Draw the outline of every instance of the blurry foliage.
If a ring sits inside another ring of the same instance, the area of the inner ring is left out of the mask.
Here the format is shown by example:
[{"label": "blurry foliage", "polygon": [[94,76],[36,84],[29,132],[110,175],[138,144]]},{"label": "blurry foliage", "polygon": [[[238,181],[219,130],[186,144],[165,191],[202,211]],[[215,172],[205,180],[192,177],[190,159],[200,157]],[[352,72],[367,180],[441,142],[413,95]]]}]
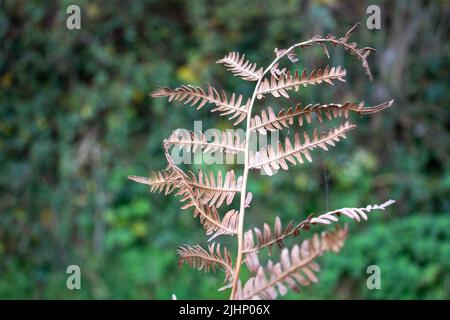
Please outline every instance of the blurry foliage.
[{"label": "blurry foliage", "polygon": [[[193,120],[203,119],[203,129],[228,126],[227,122],[210,113],[169,105],[163,100],[150,100],[146,95],[157,83],[172,86],[201,79],[221,85],[225,89],[238,85],[240,93],[248,95],[250,88],[214,65],[214,61],[233,49],[244,52],[261,66],[270,59],[274,50],[319,33],[340,34],[358,21],[364,26],[367,4],[379,4],[382,9],[382,31],[370,31],[363,27],[358,34],[360,42],[379,49],[379,55],[374,59],[375,82],[367,85],[358,60],[344,57],[339,50],[332,52],[332,64],[343,63],[351,73],[348,84],[324,90],[314,88],[303,91],[302,102],[325,102],[332,96],[341,101],[364,95],[373,104],[394,95],[396,102],[391,109],[372,118],[356,119],[360,128],[342,147],[327,154],[316,154],[322,161],[280,174],[271,179],[255,175],[248,187],[258,205],[251,208],[252,222],[258,226],[269,216],[280,215],[285,223],[334,207],[363,205],[392,197],[398,201],[395,207],[369,224],[352,229],[353,235],[340,255],[323,257],[321,283],[292,298],[449,298],[450,215],[449,116],[449,80],[448,5],[444,2],[405,2],[323,1],[241,1],[86,1],[76,1],[82,12],[82,30],[70,31],[65,27],[66,9],[74,1],[0,1],[0,8],[0,232],[0,298],[117,298],[168,299],[173,292],[179,297],[225,298],[226,294],[214,291],[221,285],[215,277],[177,268],[175,248],[188,238],[194,243],[205,237],[196,220],[188,214],[181,214],[176,199],[150,196],[145,188],[125,180],[128,174],[146,175],[148,167],[163,168],[161,140],[171,128],[193,127]],[[382,291],[366,290],[366,266],[380,264],[382,275]],[[82,291],[66,290],[66,266],[78,264],[82,271]],[[301,52],[300,67],[327,63],[322,54],[310,49]]]}]

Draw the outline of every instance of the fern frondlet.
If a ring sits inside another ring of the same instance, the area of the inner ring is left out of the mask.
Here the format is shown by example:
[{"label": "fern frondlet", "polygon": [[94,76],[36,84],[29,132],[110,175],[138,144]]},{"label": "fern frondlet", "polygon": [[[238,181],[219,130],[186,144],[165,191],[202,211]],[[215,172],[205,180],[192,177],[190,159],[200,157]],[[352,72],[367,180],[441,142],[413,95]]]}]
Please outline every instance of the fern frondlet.
[{"label": "fern frondlet", "polygon": [[[211,244],[205,249],[199,245],[181,245],[178,250],[180,266],[185,263],[198,270],[210,271],[223,270],[225,274],[225,284],[220,290],[230,289],[230,299],[274,299],[290,290],[298,291],[302,287],[318,281],[319,266],[316,261],[323,253],[340,251],[348,235],[348,229],[337,225],[343,216],[358,222],[367,220],[370,212],[384,210],[396,201],[391,200],[379,205],[371,205],[360,208],[344,208],[317,215],[311,214],[296,224],[290,222],[283,228],[280,217],[276,216],[273,228],[265,222],[262,229],[256,227],[245,231],[244,226],[245,213],[250,206],[253,194],[247,190],[247,182],[250,169],[258,169],[270,176],[280,169],[287,170],[292,166],[313,161],[312,153],[318,148],[326,151],[346,136],[348,132],[357,127],[348,121],[351,114],[370,115],[381,111],[393,105],[393,99],[368,108],[361,102],[298,104],[276,111],[271,107],[263,106],[257,114],[251,115],[257,101],[263,102],[267,95],[289,99],[306,86],[344,82],[347,72],[342,66],[320,68],[310,71],[292,71],[280,67],[280,60],[286,58],[294,65],[301,59],[297,50],[316,45],[320,45],[329,59],[328,45],[339,46],[358,58],[370,79],[372,75],[367,59],[374,49],[366,47],[362,48],[348,40],[357,26],[353,26],[343,37],[327,36],[317,36],[284,49],[274,49],[275,57],[267,67],[263,68],[246,59],[245,55],[234,51],[216,61],[241,79],[255,83],[253,94],[249,97],[234,93],[228,94],[209,85],[205,89],[191,85],[183,85],[174,89],[163,87],[151,93],[151,97],[164,97],[200,109],[209,104],[213,105],[210,111],[227,117],[236,125],[245,122],[245,137],[229,131],[214,132],[210,137],[203,133],[177,129],[163,143],[167,165],[166,169],[151,173],[149,178],[129,175],[130,180],[149,186],[151,192],[173,194],[180,198],[181,209],[191,209],[205,229]],[[175,149],[192,153],[221,153],[245,157],[242,175],[236,175],[234,170],[216,173],[201,169],[196,173],[182,170],[171,155]],[[296,131],[292,140],[287,137],[275,145],[261,146],[254,151],[250,151],[250,133],[264,134],[285,129]],[[290,248],[284,247],[286,238],[302,234],[316,225],[327,226],[335,223],[337,229],[315,234]],[[344,122],[326,132],[320,132],[314,128],[312,135],[301,130],[319,121],[345,118]],[[260,264],[259,255],[267,248],[271,254],[274,245],[280,248],[279,262],[270,261],[264,265]],[[219,244],[220,237],[228,235],[237,237],[237,248],[235,252]],[[241,269],[244,264],[252,274],[247,281],[242,280]],[[237,194],[240,198],[239,208],[232,207]]]},{"label": "fern frondlet", "polygon": [[219,135],[214,130],[212,140],[210,142],[203,133],[190,132],[186,130],[175,130],[172,134],[166,141],[167,145],[171,146],[173,145],[184,148],[185,150],[194,152],[199,149],[205,153],[222,152],[233,154],[240,152],[244,152],[245,141],[241,142],[241,138],[238,134],[234,134],[230,132],[223,132]]},{"label": "fern frondlet", "polygon": [[265,78],[260,85],[257,92],[257,98],[262,99],[265,95],[269,93],[276,97],[282,96],[289,99],[288,90],[298,91],[302,87],[324,83],[333,85],[336,80],[343,82],[345,82],[346,70],[341,68],[340,66],[331,68],[328,66],[324,69],[313,70],[309,75],[305,69],[300,76],[297,70],[293,75],[289,72],[278,78],[277,78],[272,75],[270,79]]},{"label": "fern frondlet", "polygon": [[217,61],[216,63],[220,63],[226,65],[227,69],[237,76],[240,76],[243,80],[254,81],[258,81],[263,73],[263,68],[257,69],[256,64],[249,61],[245,59],[245,55],[240,55],[239,52],[231,52],[223,58]]},{"label": "fern frondlet", "polygon": [[230,99],[223,89],[220,93],[209,84],[207,93],[201,87],[189,85],[184,85],[174,89],[167,88],[169,87],[160,88],[149,95],[152,97],[168,97],[169,102],[172,101],[178,101],[196,108],[198,110],[204,107],[207,103],[214,104],[215,108],[211,109],[211,112],[220,112],[221,117],[230,115],[229,120],[235,119],[233,124],[236,125],[243,121],[246,117],[248,112],[249,99],[245,104],[242,104],[243,100],[243,96],[241,95],[232,94]]},{"label": "fern frondlet", "polygon": [[299,133],[296,133],[294,139],[294,145],[292,145],[288,137],[285,138],[284,148],[279,140],[277,150],[270,145],[266,147],[261,147],[260,150],[255,153],[250,151],[249,160],[249,169],[257,169],[262,168],[267,175],[272,175],[274,170],[282,169],[284,170],[288,170],[288,162],[294,165],[298,162],[303,165],[304,161],[303,158],[307,159],[310,162],[312,162],[312,157],[310,151],[318,147],[319,147],[326,151],[329,149],[326,145],[335,146],[335,142],[339,142],[341,138],[345,138],[348,131],[356,127],[356,125],[345,122],[344,124],[331,130],[327,133],[318,134],[317,130],[314,131],[312,139],[305,132],[302,144]]},{"label": "fern frondlet", "polygon": [[232,278],[233,274],[232,262],[231,257],[227,249],[225,248],[222,254],[220,247],[220,243],[215,246],[215,242],[214,244],[208,246],[208,252],[199,245],[192,246],[184,245],[180,246],[177,251],[179,256],[178,263],[180,267],[184,263],[186,263],[193,267],[206,272],[212,270],[214,271],[219,268],[223,270],[226,273],[225,280],[228,280]]},{"label": "fern frondlet", "polygon": [[295,122],[298,122],[298,126],[302,127],[306,121],[309,125],[310,124],[315,114],[319,122],[322,122],[325,117],[329,120],[340,117],[348,118],[350,111],[359,115],[366,115],[375,113],[393,105],[393,100],[375,106],[369,107],[365,107],[363,102],[359,103],[359,104],[347,102],[343,104],[337,104],[333,103],[324,105],[317,103],[308,105],[302,108],[301,104],[297,104],[295,108],[283,109],[276,114],[272,108],[268,106],[267,110],[262,110],[260,114],[251,118],[251,123],[250,130],[256,130],[263,135],[267,133],[267,131],[275,131],[284,129],[294,125]]}]

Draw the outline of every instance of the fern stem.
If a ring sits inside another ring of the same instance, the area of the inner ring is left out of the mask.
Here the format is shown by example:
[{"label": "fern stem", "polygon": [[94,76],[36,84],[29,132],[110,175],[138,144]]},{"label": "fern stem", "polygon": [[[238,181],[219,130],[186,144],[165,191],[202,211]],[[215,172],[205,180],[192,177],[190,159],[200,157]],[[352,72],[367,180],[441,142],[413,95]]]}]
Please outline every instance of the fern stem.
[{"label": "fern stem", "polygon": [[[289,48],[282,54],[275,58],[269,66],[264,71],[258,80],[255,86],[247,112],[246,131],[246,135],[244,151],[244,168],[242,184],[241,188],[239,217],[237,233],[238,241],[238,250],[234,272],[230,298],[232,300],[234,299],[239,278],[244,250],[244,228],[245,206],[248,173],[250,168],[249,163],[249,152],[251,128],[251,118],[253,106],[256,98],[261,81],[264,77],[280,59],[286,55],[295,48],[302,45],[302,43],[297,43]],[[310,42],[308,41],[304,43]]]},{"label": "fern stem", "polygon": [[238,226],[237,232],[238,242],[238,250],[234,272],[233,279],[232,288],[230,298],[232,301],[234,298],[239,278],[240,270],[242,264],[243,248],[243,242],[245,207],[246,191],[249,168],[249,159],[250,133],[251,135],[250,125],[252,110],[256,98],[258,87],[262,80],[263,76],[267,71],[266,69],[262,76],[260,77],[255,86],[247,113],[246,130],[246,135],[244,153],[244,168],[240,199],[240,206]]}]

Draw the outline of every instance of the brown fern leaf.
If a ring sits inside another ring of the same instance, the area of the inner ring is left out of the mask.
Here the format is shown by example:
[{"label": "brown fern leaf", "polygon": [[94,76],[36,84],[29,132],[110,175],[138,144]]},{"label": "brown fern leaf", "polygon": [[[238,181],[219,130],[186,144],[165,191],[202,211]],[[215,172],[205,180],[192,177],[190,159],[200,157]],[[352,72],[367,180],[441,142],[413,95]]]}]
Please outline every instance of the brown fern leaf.
[{"label": "brown fern leaf", "polygon": [[263,68],[257,69],[256,63],[252,63],[245,59],[245,54],[240,56],[239,52],[231,52],[223,58],[217,61],[216,63],[224,64],[228,68],[226,69],[230,71],[236,76],[240,76],[243,80],[252,81],[258,81],[261,77],[263,73]]},{"label": "brown fern leaf", "polygon": [[236,193],[240,192],[242,181],[242,176],[237,179],[233,170],[227,172],[224,180],[221,171],[217,173],[217,180],[212,172],[206,174],[199,170],[198,177],[190,171],[190,184],[194,189],[198,198],[206,205],[220,207],[225,202],[229,206],[232,202]]},{"label": "brown fern leaf", "polygon": [[298,224],[294,226],[293,221],[289,222],[285,228],[282,227],[282,224],[279,216],[276,216],[273,231],[267,223],[264,223],[262,231],[256,227],[245,232],[244,237],[244,254],[255,252],[263,248],[268,248],[271,254],[272,250],[272,246],[275,244],[282,248],[284,245],[283,241],[287,236],[291,235],[298,236],[301,229],[309,230],[310,225],[310,221],[313,215],[310,215],[307,219]]},{"label": "brown fern leaf", "polygon": [[251,118],[250,130],[255,130],[264,135],[269,131],[281,130],[284,128],[288,128],[294,124],[294,121],[297,117],[298,126],[303,126],[305,118],[308,124],[312,122],[312,117],[315,113],[319,122],[323,122],[324,114],[328,120],[339,117],[343,117],[348,118],[350,111],[360,115],[373,114],[391,106],[393,104],[393,100],[371,107],[365,107],[363,102],[358,104],[349,102],[342,104],[337,104],[333,103],[324,105],[320,104],[310,104],[304,107],[299,104],[297,104],[295,108],[283,109],[276,114],[270,106],[267,110],[262,110],[260,115],[257,115]]},{"label": "brown fern leaf", "polygon": [[[129,176],[130,179],[139,183],[148,184],[154,189],[159,188],[161,189],[166,188],[166,195],[177,189],[176,196],[182,196],[180,202],[184,203],[182,209],[194,208],[194,217],[200,216],[200,220],[209,235],[213,234],[209,241],[220,235],[229,234],[236,234],[239,212],[235,210],[228,211],[221,221],[217,209],[225,199],[233,199],[235,193],[241,191],[233,186],[234,174],[227,173],[226,180],[222,186],[208,187],[196,180],[191,180],[187,177],[182,178],[172,177],[166,181],[162,182],[158,181],[159,185],[155,185],[156,180],[137,176]],[[232,186],[227,186],[227,179],[228,179]],[[240,178],[236,184],[241,183]],[[191,172],[191,177],[196,177]],[[164,173],[170,177],[171,174]],[[157,179],[161,179],[159,176]]]},{"label": "brown fern leaf", "polygon": [[211,141],[209,142],[204,133],[198,132],[197,133],[183,129],[179,129],[174,131],[166,141],[169,146],[175,145],[180,147],[189,152],[194,152],[197,150],[201,150],[204,152],[223,152],[233,154],[244,151],[245,141],[241,141],[241,138],[237,132],[233,133],[230,131],[223,131],[220,137],[216,130],[212,131]]},{"label": "brown fern leaf", "polygon": [[178,189],[176,196],[181,196],[180,202],[185,204],[180,209],[187,209],[192,207],[194,209],[193,216],[195,217],[199,217],[200,221],[204,228],[207,235],[210,235],[214,233],[223,234],[228,234],[232,235],[237,233],[237,229],[234,227],[234,223],[230,218],[224,219],[222,223],[216,207],[212,206],[210,207],[203,204],[200,198],[198,198],[194,189],[190,184],[189,177],[178,167],[175,164],[169,153],[169,147],[167,141],[164,142],[165,155],[168,162],[168,170],[174,174],[174,188]]},{"label": "brown fern leaf", "polygon": [[[177,180],[175,185],[178,190],[175,194],[176,196],[180,196],[180,202],[184,204],[181,207],[182,210],[193,208],[193,214],[194,218],[199,217],[201,223],[205,229],[206,235],[210,235],[218,230],[223,228],[220,221],[220,217],[218,213],[217,208],[213,206],[211,207],[203,204],[200,199],[196,198],[195,192],[188,183],[181,179]],[[226,233],[232,234],[236,230],[226,230],[225,229]]]},{"label": "brown fern leaf", "polygon": [[221,235],[224,235],[235,234],[237,230],[238,226],[239,215],[239,211],[232,209],[227,212],[224,216],[221,222],[221,224],[222,228],[218,228],[215,232],[208,240],[209,241],[210,241],[217,237]]},{"label": "brown fern leaf", "polygon": [[151,172],[150,178],[143,177],[139,176],[128,176],[128,180],[129,179],[138,183],[149,185],[151,192],[156,192],[161,193],[163,190],[165,195],[170,194],[173,190],[173,185],[174,187],[173,181],[174,177],[168,172],[163,170],[160,170],[155,172]]},{"label": "brown fern leaf", "polygon": [[375,53],[377,51],[370,47],[359,48],[356,42],[349,43],[348,41],[351,35],[356,29],[360,24],[358,23],[349,29],[343,37],[338,38],[330,34],[324,37],[320,35],[314,36],[311,40],[301,43],[294,45],[295,48],[304,48],[309,47],[315,44],[321,45],[325,54],[326,54],[329,59],[330,56],[326,44],[331,44],[334,46],[341,46],[347,51],[351,54],[356,56],[360,60],[365,71],[371,81],[373,80],[373,78],[367,59],[371,53]]},{"label": "brown fern leaf", "polygon": [[248,230],[244,235],[244,254],[246,254],[246,263],[248,267],[252,272],[256,272],[259,265],[258,256],[257,258],[256,252],[264,248],[268,248],[271,254],[273,244],[277,244],[281,248],[284,246],[283,242],[285,238],[291,235],[298,236],[301,230],[309,230],[311,225],[322,224],[327,225],[338,221],[340,216],[343,214],[353,220],[359,222],[362,220],[367,220],[367,213],[368,213],[374,210],[384,210],[395,202],[394,200],[389,200],[384,203],[379,205],[369,205],[363,208],[344,208],[325,213],[315,217],[311,214],[303,221],[294,226],[292,220],[283,230],[280,218],[277,216],[274,224],[273,231],[267,223],[264,224],[263,231],[257,228]]},{"label": "brown fern leaf", "polygon": [[[267,223],[264,224],[263,231],[255,227],[252,231],[251,229],[244,233],[244,239],[243,252],[245,255],[245,262],[248,268],[252,272],[257,272],[260,265],[257,253],[260,250],[268,247],[270,255],[272,252],[272,248],[274,244],[281,248],[284,246],[284,239],[290,235],[297,236],[300,234],[300,230],[308,230],[310,229],[312,214],[303,221],[294,226],[292,220],[283,230],[280,218],[276,215],[273,232]],[[256,243],[254,237],[253,230],[256,236]]]},{"label": "brown fern leaf", "polygon": [[288,170],[288,166],[286,160],[292,164],[296,165],[296,160],[302,164],[303,162],[303,155],[309,162],[313,162],[309,151],[319,147],[324,150],[328,150],[327,144],[333,146],[342,138],[345,138],[348,131],[356,127],[356,125],[345,122],[344,124],[331,130],[327,134],[322,133],[319,137],[317,130],[314,131],[312,141],[306,133],[304,133],[304,143],[302,144],[298,133],[295,134],[293,147],[288,137],[285,138],[285,145],[283,150],[282,142],[278,142],[278,146],[276,151],[271,145],[262,148],[254,153],[250,151],[249,158],[249,168],[254,169],[262,168],[268,176],[273,174],[272,169],[278,170],[280,167],[284,170]]},{"label": "brown fern leaf", "polygon": [[[206,205],[219,207],[226,201],[226,205],[230,205],[236,193],[240,192],[242,181],[242,176],[237,179],[233,170],[226,173],[224,181],[221,173],[219,170],[217,177],[217,183],[213,172],[205,175],[200,169],[197,177],[194,173],[189,172],[188,184],[193,188],[198,198]],[[164,194],[167,195],[171,193],[174,189],[174,181],[176,178],[168,171],[162,171],[152,172],[150,178],[138,176],[128,176],[128,179],[132,180],[138,183],[149,185],[151,192],[162,192],[164,189]]]},{"label": "brown fern leaf", "polygon": [[220,235],[233,235],[237,233],[236,221],[239,216],[231,211],[235,210],[231,210],[225,215],[223,220],[221,221],[217,208],[214,206],[208,206],[203,204],[199,198],[197,198],[196,194],[192,187],[183,179],[176,180],[175,186],[178,190],[175,196],[181,196],[180,202],[183,202],[182,210],[194,208],[193,217],[199,217],[200,221],[204,228],[207,235],[212,235],[210,240]]},{"label": "brown fern leaf", "polygon": [[313,224],[323,224],[327,225],[338,221],[338,218],[342,215],[346,216],[353,220],[359,222],[362,220],[367,220],[368,218],[367,214],[374,210],[385,210],[389,206],[396,202],[391,199],[380,205],[369,205],[363,208],[343,208],[328,212],[317,217],[311,218],[310,223]]},{"label": "brown fern leaf", "polygon": [[269,93],[276,97],[284,96],[285,98],[289,98],[287,91],[290,90],[298,91],[301,86],[320,84],[323,82],[333,85],[333,81],[337,80],[345,82],[346,70],[339,66],[337,67],[332,67],[326,66],[325,69],[314,70],[308,75],[305,69],[300,76],[297,70],[293,77],[290,72],[288,72],[278,80],[272,75],[270,80],[266,78],[262,81],[257,91],[257,98],[262,99],[265,95]]},{"label": "brown fern leaf", "polygon": [[229,120],[235,119],[234,125],[238,124],[246,118],[250,101],[248,98],[247,101],[243,106],[242,104],[243,96],[234,94],[229,99],[225,91],[221,90],[221,94],[214,88],[210,85],[208,85],[208,89],[206,93],[201,87],[189,85],[184,85],[174,89],[167,87],[160,88],[150,94],[153,97],[168,97],[169,101],[179,101],[192,106],[196,106],[197,110],[201,109],[206,103],[211,103],[217,106],[210,112],[220,112],[221,117],[230,115]]},{"label": "brown fern leaf", "polygon": [[295,291],[299,291],[300,286],[308,286],[311,282],[316,283],[318,279],[315,273],[319,272],[320,268],[315,259],[328,251],[338,252],[343,246],[348,232],[347,227],[342,229],[337,227],[335,231],[329,232],[323,232],[321,235],[315,234],[312,239],[304,240],[300,246],[294,245],[290,252],[286,247],[281,251],[280,262],[273,263],[270,259],[265,269],[261,266],[259,267],[256,275],[248,280],[243,288],[238,288],[235,298],[240,300],[259,299],[275,299],[279,294],[283,296],[287,293],[289,288]]},{"label": "brown fern leaf", "polygon": [[[352,28],[348,30],[344,36],[337,40],[337,43],[342,44],[345,50],[346,50],[352,54],[357,56],[366,72],[366,73],[372,82],[373,78],[369,65],[367,61],[368,56],[373,52],[376,52],[376,50],[370,47],[358,48],[356,42],[348,43],[349,38],[353,32],[359,26],[359,22],[352,27]],[[326,39],[335,41],[335,37],[331,35],[327,35]]]},{"label": "brown fern leaf", "polygon": [[224,248],[223,255],[220,249],[220,244],[215,245],[215,243],[208,246],[208,252],[199,245],[192,246],[184,245],[177,250],[179,257],[178,262],[179,268],[185,263],[197,270],[208,272],[212,270],[214,273],[217,269],[221,269],[226,273],[225,281],[233,279],[233,270],[231,257],[226,247]]}]

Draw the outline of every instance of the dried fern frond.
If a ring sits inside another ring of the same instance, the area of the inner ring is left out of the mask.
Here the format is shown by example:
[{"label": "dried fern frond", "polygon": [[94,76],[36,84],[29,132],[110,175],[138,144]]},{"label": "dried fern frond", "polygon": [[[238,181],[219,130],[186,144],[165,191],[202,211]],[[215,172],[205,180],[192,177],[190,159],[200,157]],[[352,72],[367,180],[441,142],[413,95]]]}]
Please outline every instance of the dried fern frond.
[{"label": "dried fern frond", "polygon": [[349,29],[343,37],[338,38],[330,34],[324,37],[320,35],[315,36],[308,41],[294,45],[293,48],[304,48],[309,47],[315,44],[321,45],[326,56],[330,59],[330,56],[326,44],[330,43],[334,46],[341,46],[347,51],[351,54],[356,56],[360,60],[365,71],[371,81],[373,80],[373,77],[367,59],[371,53],[376,52],[376,50],[370,47],[358,48],[357,42],[348,42],[351,35],[356,29],[360,24],[358,23]]},{"label": "dried fern frond", "polygon": [[338,228],[331,232],[323,232],[320,236],[315,233],[312,239],[304,240],[300,246],[294,245],[290,251],[286,248],[283,249],[280,256],[280,262],[274,263],[270,260],[265,268],[259,266],[256,276],[250,278],[246,283],[243,288],[238,288],[235,298],[242,300],[257,299],[273,299],[277,298],[278,294],[285,295],[289,288],[295,291],[299,291],[300,286],[306,286],[319,281],[315,273],[319,272],[319,266],[315,261],[316,258],[328,251],[338,252],[343,246],[348,233],[347,227],[342,229]]},{"label": "dried fern frond", "polygon": [[179,267],[186,263],[193,268],[202,271],[208,272],[212,270],[214,272],[218,269],[222,269],[225,273],[225,281],[232,279],[233,273],[232,260],[227,248],[224,248],[223,255],[220,249],[220,244],[215,245],[215,243],[208,246],[208,252],[199,245],[192,246],[184,245],[177,250],[179,256],[178,263]]},{"label": "dried fern frond", "polygon": [[215,131],[212,132],[211,142],[210,140],[209,142],[204,133],[198,132],[194,132],[182,129],[179,129],[174,131],[166,141],[167,145],[170,146],[174,145],[182,148],[188,152],[194,152],[198,150],[211,153],[216,152],[223,152],[233,154],[244,151],[245,140],[241,141],[240,135],[236,132],[226,131],[221,132],[221,136]]},{"label": "dried fern frond", "polygon": [[252,63],[245,59],[245,54],[240,56],[239,52],[231,52],[223,58],[215,62],[227,66],[227,70],[231,71],[235,76],[240,76],[243,80],[254,81],[258,81],[261,77],[263,73],[263,68],[257,69],[256,63]]},{"label": "dried fern frond", "polygon": [[[236,193],[240,192],[242,177],[236,178],[234,171],[232,170],[226,173],[224,181],[220,171],[218,172],[217,181],[213,173],[206,174],[199,170],[198,177],[193,173],[189,171],[189,178],[188,183],[194,190],[198,198],[206,205],[219,207],[226,201],[226,205],[230,205]],[[156,172],[152,172],[150,178],[138,176],[128,176],[129,179],[139,183],[149,185],[151,192],[162,192],[164,189],[164,194],[167,195],[174,191],[174,180],[176,179],[172,174],[167,171],[160,170]]]},{"label": "dried fern frond", "polygon": [[288,72],[278,80],[272,75],[270,81],[267,77],[262,81],[257,91],[257,98],[262,99],[265,95],[269,93],[276,97],[284,96],[285,98],[289,98],[287,91],[290,90],[298,91],[301,86],[305,87],[309,85],[321,84],[323,82],[333,85],[335,80],[345,82],[346,70],[340,66],[336,67],[332,67],[326,66],[325,69],[314,70],[308,75],[307,71],[304,69],[301,75],[296,71],[293,76]]},{"label": "dried fern frond", "polygon": [[340,126],[330,130],[327,134],[323,133],[319,136],[317,130],[314,131],[312,141],[306,133],[304,133],[304,143],[301,143],[300,136],[297,132],[294,137],[294,145],[293,147],[288,137],[285,138],[285,144],[284,149],[280,141],[276,150],[270,145],[262,148],[254,153],[250,151],[249,158],[249,168],[254,169],[262,168],[268,176],[273,174],[272,169],[278,170],[279,169],[288,170],[287,161],[295,165],[297,161],[302,164],[304,156],[309,162],[313,162],[309,151],[319,147],[325,150],[328,150],[327,145],[335,146],[335,142],[339,142],[341,138],[345,138],[348,131],[356,127],[356,125],[346,122]]},{"label": "dried fern frond", "polygon": [[297,104],[295,108],[283,109],[276,114],[272,108],[268,106],[267,110],[262,110],[260,114],[251,118],[250,130],[257,130],[260,134],[265,134],[269,131],[273,131],[280,130],[284,128],[288,128],[294,124],[294,120],[297,118],[298,126],[303,126],[305,118],[308,124],[312,122],[312,117],[315,113],[319,122],[323,122],[323,115],[330,120],[334,118],[343,117],[348,118],[350,111],[360,115],[364,115],[373,114],[389,107],[393,104],[393,100],[391,100],[378,105],[370,107],[365,107],[363,102],[359,103],[359,104],[347,102],[343,104],[337,104],[333,103],[329,104],[310,104],[304,107],[301,106],[301,104]]},{"label": "dried fern frond", "polygon": [[138,183],[145,184],[150,186],[150,192],[156,192],[161,193],[163,190],[165,195],[170,194],[173,190],[173,185],[174,187],[173,181],[174,177],[167,171],[160,170],[155,172],[151,172],[150,178],[143,177],[139,176],[128,176],[128,180],[129,179]]},{"label": "dried fern frond", "polygon": [[238,227],[239,217],[239,211],[232,209],[231,208],[224,216],[221,222],[221,226],[223,226],[223,228],[218,228],[215,232],[207,241],[211,241],[215,238],[221,235],[231,235],[236,233]]},{"label": "dried fern frond", "polygon": [[169,101],[178,101],[191,106],[196,106],[197,110],[201,109],[206,103],[211,103],[217,106],[210,112],[220,112],[221,117],[230,115],[229,120],[235,119],[234,125],[237,125],[245,119],[248,111],[249,98],[246,103],[242,105],[243,96],[241,95],[232,94],[230,99],[225,92],[226,91],[221,90],[221,94],[214,88],[210,85],[208,85],[208,89],[206,93],[201,87],[189,85],[184,85],[174,89],[167,87],[160,88],[150,94],[153,97],[168,97]]},{"label": "dried fern frond", "polygon": [[[308,218],[295,226],[292,221],[283,229],[280,218],[276,215],[273,232],[268,224],[264,222],[263,231],[256,227],[245,232],[244,237],[243,253],[245,254],[245,262],[248,268],[252,272],[257,272],[260,264],[257,252],[263,248],[268,248],[271,255],[273,245],[277,244],[281,249],[284,245],[284,239],[291,235],[298,236],[301,229],[305,230],[309,230],[310,226],[310,220],[312,216],[311,214]],[[256,236],[256,243],[254,236],[253,231]]]},{"label": "dried fern frond", "polygon": [[207,235],[211,235],[210,240],[220,235],[233,235],[237,233],[236,222],[238,218],[238,212],[231,210],[225,214],[224,218],[221,222],[217,208],[214,206],[208,206],[203,204],[200,199],[197,198],[194,191],[184,181],[180,180],[179,184],[175,186],[179,189],[176,195],[181,197],[180,202],[184,203],[181,209],[187,209],[192,208],[194,209],[193,214],[194,217],[199,217],[200,221],[204,228]]},{"label": "dried fern frond", "polygon": [[338,221],[340,216],[343,214],[353,220],[360,222],[368,218],[367,214],[375,210],[384,210],[395,202],[394,200],[389,200],[384,203],[379,205],[371,205],[361,208],[343,208],[328,212],[315,217],[311,214],[303,221],[294,226],[292,221],[283,229],[280,217],[276,216],[273,228],[272,230],[266,222],[263,227],[263,231],[256,227],[245,232],[244,237],[244,252],[246,255],[246,261],[248,268],[254,272],[259,264],[257,257],[254,253],[264,248],[268,248],[271,254],[273,244],[275,244],[282,248],[284,244],[284,239],[291,235],[298,236],[301,230],[309,230],[312,225],[320,224],[327,225]]},{"label": "dried fern frond", "polygon": [[194,189],[198,198],[206,205],[219,207],[226,201],[227,206],[231,204],[236,193],[240,192],[242,181],[241,175],[237,180],[233,170],[227,172],[224,179],[223,179],[221,171],[218,172],[216,180],[213,172],[206,174],[199,170],[198,177],[190,171],[190,184]]},{"label": "dried fern frond", "polygon": [[285,238],[291,235],[298,236],[301,229],[305,230],[309,230],[311,224],[312,214],[303,221],[294,226],[293,221],[289,222],[287,226],[283,228],[280,217],[276,216],[273,228],[273,232],[268,223],[264,223],[263,230],[256,227],[245,232],[244,237],[244,252],[245,254],[253,252],[258,251],[263,248],[268,248],[271,254],[273,245],[277,244],[280,248],[284,246],[283,242]]},{"label": "dried fern frond", "polygon": [[228,218],[221,221],[216,207],[204,205],[197,195],[192,186],[190,185],[189,178],[181,169],[177,167],[170,156],[167,142],[164,143],[165,154],[168,164],[167,170],[174,173],[175,178],[174,180],[174,188],[178,189],[176,196],[181,196],[180,202],[185,203],[180,209],[187,209],[192,207],[194,209],[193,216],[195,217],[199,216],[200,221],[204,228],[207,235],[210,235],[214,233],[221,234],[228,234],[232,235],[237,233],[234,221],[228,217]]},{"label": "dried fern frond", "polygon": [[343,208],[328,212],[317,217],[312,218],[310,221],[311,224],[330,224],[337,221],[341,214],[359,222],[362,220],[367,220],[368,218],[367,214],[374,210],[385,210],[389,206],[396,202],[391,199],[380,205],[369,205],[365,207],[361,208]]}]

